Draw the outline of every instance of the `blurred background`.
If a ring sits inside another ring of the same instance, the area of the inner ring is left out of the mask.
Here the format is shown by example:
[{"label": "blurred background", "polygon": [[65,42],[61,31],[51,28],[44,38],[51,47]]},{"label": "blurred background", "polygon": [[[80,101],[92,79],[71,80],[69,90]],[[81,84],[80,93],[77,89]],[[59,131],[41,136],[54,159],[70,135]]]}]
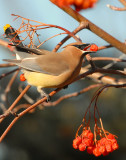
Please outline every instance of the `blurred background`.
[{"label": "blurred background", "polygon": [[[125,160],[126,158],[126,112],[126,106],[125,89],[118,89],[110,88],[101,95],[98,102],[99,111],[103,120],[104,128],[110,132],[118,136],[119,149],[116,151],[105,157],[101,157],[97,158],[84,152],[81,152],[72,148],[72,142],[76,133],[77,129],[81,123],[86,109],[88,106],[95,91],[94,89],[77,97],[71,98],[63,101],[55,107],[48,107],[41,110],[37,108],[34,113],[25,115],[16,123],[0,145],[0,160],[17,160],[54,159],[58,160],[95,159],[109,159],[113,160],[118,159]],[[48,0],[24,0],[20,1],[14,0],[0,0],[0,38],[6,40],[3,36],[3,26],[6,24],[11,24],[15,28],[19,28],[21,20],[13,21],[14,17],[10,14],[16,14],[31,19],[43,22],[49,24],[55,24],[63,27],[71,31],[72,31],[79,25],[76,21],[53,4]],[[126,34],[125,29],[126,24],[125,17],[126,12],[120,12],[114,11],[106,7],[107,4],[122,7],[118,0],[109,0],[101,1],[99,0],[95,8],[81,11],[80,13],[101,28],[106,31],[119,40],[123,42],[125,41]],[[89,78],[75,83],[69,86],[68,89],[63,90],[53,97],[52,100],[53,101],[66,94],[78,91],[87,86],[94,83]],[[84,30],[77,34],[86,43],[96,43],[99,47],[108,43],[87,30]],[[19,83],[19,76],[15,82],[8,96],[10,105],[14,101],[19,93],[18,89]],[[111,49],[100,51],[98,55],[114,57],[119,57],[122,53],[112,47]],[[46,42],[42,47],[51,51],[55,46],[64,36],[60,36]],[[13,58],[12,53],[0,45],[0,63],[3,63],[2,58]],[[41,31],[41,38],[44,40],[57,33],[60,33],[55,29]],[[11,76],[11,75],[0,81],[0,94],[2,95],[5,88]],[[10,116],[4,121],[0,127],[0,133],[2,133],[14,116]],[[34,100],[39,96],[34,87],[32,87],[28,93]],[[0,70],[0,74],[5,73],[13,68],[5,68]],[[125,67],[119,63],[114,65],[115,68]],[[104,66],[107,62],[98,63],[99,66]],[[26,103],[25,99],[22,99],[21,103]],[[67,43],[74,42],[71,38]]]}]

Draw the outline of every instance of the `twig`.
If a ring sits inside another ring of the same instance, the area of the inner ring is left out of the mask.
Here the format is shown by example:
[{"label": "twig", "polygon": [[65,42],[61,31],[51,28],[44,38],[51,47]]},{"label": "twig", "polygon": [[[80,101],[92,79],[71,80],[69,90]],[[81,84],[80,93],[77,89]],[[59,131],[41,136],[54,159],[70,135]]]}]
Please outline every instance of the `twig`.
[{"label": "twig", "polygon": [[125,11],[126,9],[126,1],[124,0],[118,0],[125,6],[122,8],[113,6],[108,4],[107,7],[111,8],[112,10],[119,11]]},{"label": "twig", "polygon": [[[116,61],[112,61],[112,62],[104,66],[103,68],[106,69],[110,68],[118,62]],[[121,61],[123,59],[121,58],[125,58],[125,55],[123,54],[118,57]],[[124,67],[124,69],[125,69],[125,68]]]},{"label": "twig", "polygon": [[[27,95],[27,92],[23,97],[27,102],[31,104],[35,103],[35,100],[34,100],[30,97]],[[22,93],[23,90],[22,85],[24,83],[20,83],[18,89],[20,94],[21,93]]]},{"label": "twig", "polygon": [[[126,73],[122,71],[113,70],[109,69],[95,68],[93,71],[92,69],[87,71],[88,72],[85,72],[77,77],[75,80],[75,81],[85,77],[92,74],[99,72],[100,73],[104,73],[113,74],[126,76]],[[82,71],[82,70],[81,69],[81,71]]]},{"label": "twig", "polygon": [[[36,107],[37,106],[47,100],[47,97],[45,97],[43,98],[35,103],[35,104],[32,105],[20,113],[19,113],[17,117],[14,118],[14,119],[6,129],[3,134],[2,134],[0,138],[0,143],[2,141],[12,127],[17,121],[17,120],[23,116],[25,114]],[[61,90],[61,88],[60,88],[58,89],[57,89],[51,92],[49,95],[52,96]],[[15,103],[14,107],[16,105]],[[12,105],[11,108],[12,110]]]},{"label": "twig", "polygon": [[121,84],[119,85],[126,83],[126,78],[124,79],[118,79],[108,76],[106,76],[99,72],[100,73],[94,73],[90,74],[90,72],[88,68],[82,67],[80,73],[81,74],[77,77],[79,80],[80,77],[84,77],[83,78],[87,76],[89,78],[90,78],[96,82],[102,83],[105,84],[112,84],[115,85],[113,84],[118,85]]},{"label": "twig", "polygon": [[126,6],[126,0],[118,0],[125,6]]},{"label": "twig", "polygon": [[[21,109],[25,109],[31,106],[31,104],[21,104],[17,106],[15,106],[17,107],[12,110],[12,113],[16,113]],[[35,110],[34,109],[30,111],[28,112],[31,113]]]},{"label": "twig", "polygon": [[111,57],[93,57],[92,60],[95,61],[113,61],[122,62],[126,62],[126,59],[122,59]]},{"label": "twig", "polygon": [[[80,41],[73,33],[64,28],[63,27],[51,24],[48,24],[33,20],[29,19],[23,17],[18,15],[12,14],[12,16],[16,16],[18,18],[22,18],[22,21],[26,20],[27,22],[28,20],[28,24],[25,25],[29,25],[30,20],[32,22],[38,23],[41,25],[35,25],[35,29],[33,29],[33,25],[30,26],[32,26],[32,30],[36,31],[36,27],[38,27],[47,26],[48,28],[48,26],[53,28],[57,28],[62,30],[66,32],[66,33],[72,37],[77,41]],[[23,30],[22,33],[27,31],[25,30]],[[18,28],[21,29],[21,28],[22,27]],[[41,29],[42,29],[42,28],[41,27]],[[18,30],[17,29],[17,31],[18,31]]]},{"label": "twig", "polygon": [[[67,41],[70,37],[70,35],[66,36],[61,42],[59,42],[53,50],[55,52]],[[87,27],[85,23],[84,25],[82,21],[77,28],[72,32],[74,35],[83,29]],[[81,42],[81,39],[80,40]]]},{"label": "twig", "polygon": [[18,69],[15,69],[6,73],[5,73],[1,75],[0,76],[0,80],[5,77],[19,70],[20,70],[20,68],[16,68]]},{"label": "twig", "polygon": [[109,4],[108,3],[107,7],[113,10],[118,11],[126,11],[126,7],[121,8],[119,7],[113,6]]},{"label": "twig", "polygon": [[15,106],[20,100],[23,96],[29,89],[29,88],[32,86],[28,85],[26,87],[22,92],[13,103],[6,111],[3,115],[0,115],[0,123],[3,121],[6,116],[10,114],[10,110],[11,112],[12,110]]},{"label": "twig", "polygon": [[0,64],[0,68],[10,67],[14,67],[15,65],[16,64],[8,63],[6,64]]},{"label": "twig", "polygon": [[0,45],[5,46],[3,47],[8,47],[8,42],[4,41],[5,40],[0,39]]},{"label": "twig", "polygon": [[16,78],[19,72],[19,71],[20,70],[16,71],[14,75],[12,77],[7,85],[7,86],[4,92],[5,100],[7,104],[8,102],[8,94],[10,91],[11,87],[14,82],[14,81]]},{"label": "twig", "polygon": [[75,93],[68,94],[59,98],[59,99],[53,102],[47,102],[49,103],[44,102],[42,105],[45,107],[50,106],[55,106],[61,102],[62,101],[69,98],[74,97],[75,97],[90,90],[97,87],[101,86],[103,84],[95,84],[91,85],[83,89],[78,92],[73,92]]},{"label": "twig", "polygon": [[99,47],[98,46],[98,50],[101,50],[113,47],[112,45],[107,45]]},{"label": "twig", "polygon": [[37,48],[38,48],[46,42],[51,39],[57,36],[64,34],[67,34],[65,33],[61,33],[57,34],[47,39],[38,45]]}]

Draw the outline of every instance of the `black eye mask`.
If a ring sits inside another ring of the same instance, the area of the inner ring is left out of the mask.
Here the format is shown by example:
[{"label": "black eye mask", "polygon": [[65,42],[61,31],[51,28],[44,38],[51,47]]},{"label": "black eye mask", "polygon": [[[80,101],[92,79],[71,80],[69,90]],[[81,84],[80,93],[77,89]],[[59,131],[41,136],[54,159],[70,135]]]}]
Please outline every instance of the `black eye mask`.
[{"label": "black eye mask", "polygon": [[82,50],[84,50],[85,48],[85,50],[91,46],[91,44],[83,44],[79,45],[72,45]]}]

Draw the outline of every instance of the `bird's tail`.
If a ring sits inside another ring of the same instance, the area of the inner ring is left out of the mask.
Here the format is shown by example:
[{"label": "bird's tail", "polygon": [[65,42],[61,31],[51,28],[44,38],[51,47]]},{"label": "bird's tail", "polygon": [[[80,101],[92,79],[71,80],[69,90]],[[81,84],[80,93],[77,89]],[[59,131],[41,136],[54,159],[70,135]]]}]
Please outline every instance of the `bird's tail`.
[{"label": "bird's tail", "polygon": [[18,45],[23,47],[23,44],[20,39],[18,34],[17,34],[15,29],[9,24],[7,24],[2,28],[4,28],[4,32],[6,36],[6,38],[7,38],[12,41],[14,45]]}]

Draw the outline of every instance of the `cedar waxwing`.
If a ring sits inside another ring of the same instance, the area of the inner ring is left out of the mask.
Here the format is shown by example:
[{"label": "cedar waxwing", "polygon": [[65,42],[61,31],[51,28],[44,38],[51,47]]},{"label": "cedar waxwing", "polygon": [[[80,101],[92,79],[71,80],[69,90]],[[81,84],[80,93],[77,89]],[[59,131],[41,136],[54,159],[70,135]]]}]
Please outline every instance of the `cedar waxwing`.
[{"label": "cedar waxwing", "polygon": [[[82,65],[82,61],[85,55],[90,53],[93,51],[87,51],[85,50],[91,46],[92,45],[78,42],[76,42],[68,45],[64,47],[64,50],[58,53],[44,50],[34,49],[24,47],[20,46],[15,46],[16,60],[6,59],[3,60],[9,62],[10,62],[15,64],[21,67],[25,78],[29,84],[37,87],[38,91],[43,88],[60,88],[66,86],[74,80],[79,74]],[[49,98],[47,94],[41,90],[42,95],[47,97],[48,102]],[[32,52],[35,55],[31,54],[28,54]],[[41,55],[36,55],[36,54],[40,54]]]}]

